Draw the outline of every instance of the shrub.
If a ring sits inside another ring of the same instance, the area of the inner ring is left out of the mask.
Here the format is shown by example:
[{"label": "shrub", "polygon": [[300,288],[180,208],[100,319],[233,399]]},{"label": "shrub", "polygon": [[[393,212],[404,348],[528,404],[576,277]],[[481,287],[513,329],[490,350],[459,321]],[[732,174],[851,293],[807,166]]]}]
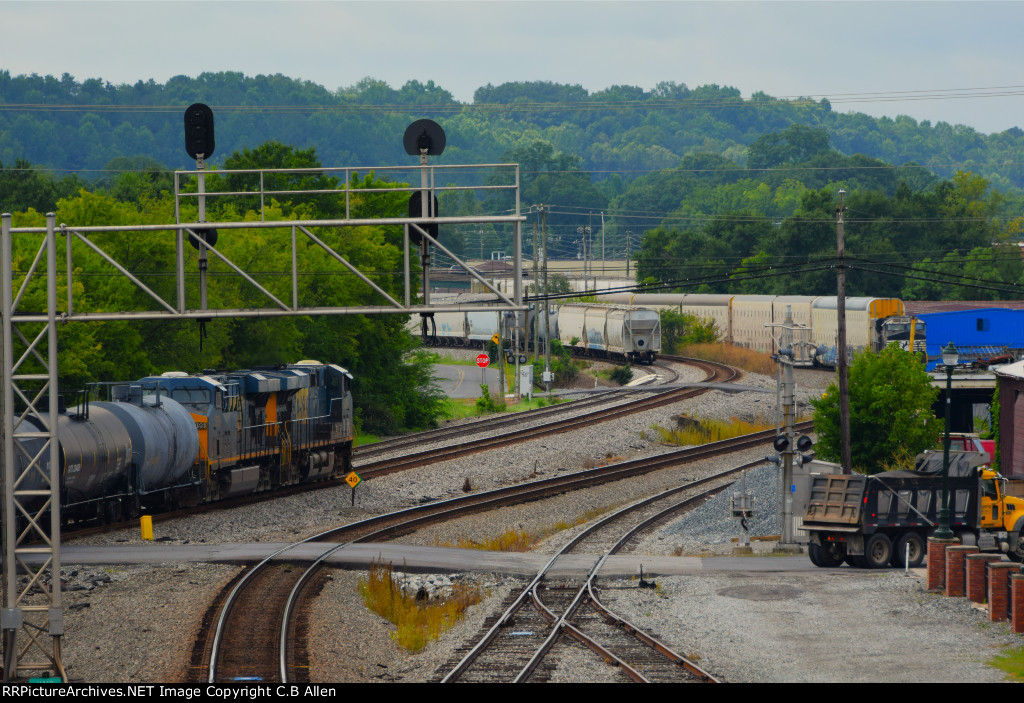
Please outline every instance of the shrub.
[{"label": "shrub", "polygon": [[634,375],[630,364],[625,364],[627,365],[615,367],[610,373],[610,379],[620,385],[625,385],[633,379]]},{"label": "shrub", "polygon": [[497,399],[491,395],[488,384],[481,384],[481,395],[476,401],[475,406],[480,414],[499,412],[506,410],[506,404],[503,398]]}]

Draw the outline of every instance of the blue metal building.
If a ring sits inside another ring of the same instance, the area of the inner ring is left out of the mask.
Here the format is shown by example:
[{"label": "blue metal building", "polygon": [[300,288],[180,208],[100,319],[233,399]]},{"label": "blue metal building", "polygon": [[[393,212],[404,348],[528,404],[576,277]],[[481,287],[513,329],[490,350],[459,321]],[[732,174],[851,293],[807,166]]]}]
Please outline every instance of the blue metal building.
[{"label": "blue metal building", "polygon": [[917,315],[927,326],[927,341],[928,369],[932,370],[941,361],[941,348],[951,341],[957,347],[961,363],[994,356],[1008,351],[1018,357],[1024,352],[1024,310],[994,308],[987,308],[929,313]]}]

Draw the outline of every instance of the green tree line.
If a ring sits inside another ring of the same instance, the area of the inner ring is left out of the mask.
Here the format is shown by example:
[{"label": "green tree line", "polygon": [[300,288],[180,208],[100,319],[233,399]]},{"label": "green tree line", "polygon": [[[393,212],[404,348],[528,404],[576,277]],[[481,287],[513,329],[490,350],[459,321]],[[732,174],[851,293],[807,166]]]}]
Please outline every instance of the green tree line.
[{"label": "green tree line", "polygon": [[[132,380],[170,370],[237,369],[315,359],[344,366],[353,374],[357,421],[365,432],[385,434],[432,425],[442,411],[442,397],[432,381],[429,363],[413,353],[417,343],[405,330],[406,315],[342,316],[213,319],[206,324],[206,337],[201,342],[198,324],[189,321],[145,320],[67,324],[59,329],[59,362],[61,391],[71,392],[91,382]],[[160,179],[126,172],[91,190],[82,187],[54,202],[57,220],[72,226],[107,226],[174,223],[174,198]],[[275,189],[304,187],[338,192],[301,199],[284,196],[268,199],[263,215],[269,221],[344,217],[347,190],[354,217],[394,217],[406,214],[408,193],[363,191],[397,186],[364,172],[347,183],[309,173],[270,185]],[[216,247],[280,300],[291,300],[291,227],[220,231]],[[175,300],[175,237],[173,232],[92,233],[88,238],[165,300]],[[366,226],[319,231],[317,235],[394,297],[402,297],[401,228]],[[87,247],[75,246],[73,279],[76,313],[157,309],[157,303]],[[305,306],[381,305],[382,298],[311,242],[299,245],[299,304]],[[267,306],[267,298],[211,255],[209,267],[208,299],[210,308],[246,308]],[[314,168],[321,165],[314,149],[299,150],[273,142],[232,154],[224,162],[231,168]],[[44,226],[45,218],[34,206],[62,185],[36,173],[16,171],[3,176],[20,182],[13,218],[14,227]],[[214,221],[259,221],[254,197],[207,198],[207,219]],[[14,237],[13,266],[18,280],[30,267],[41,236],[19,234]],[[250,190],[234,176],[211,173],[206,181],[210,193]],[[22,310],[45,310],[45,287],[41,278],[23,298]],[[197,250],[186,246],[186,271],[197,271]],[[190,276],[187,304],[198,308],[198,287]],[[196,203],[183,204],[183,221],[196,218]],[[63,257],[58,257],[58,285],[66,286]],[[58,298],[64,306],[64,288]]]}]

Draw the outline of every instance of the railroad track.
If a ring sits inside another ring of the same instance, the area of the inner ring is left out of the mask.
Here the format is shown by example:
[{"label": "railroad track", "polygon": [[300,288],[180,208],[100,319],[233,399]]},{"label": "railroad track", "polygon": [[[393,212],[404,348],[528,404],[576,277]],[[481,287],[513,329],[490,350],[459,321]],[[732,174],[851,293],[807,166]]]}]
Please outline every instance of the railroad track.
[{"label": "railroad track", "polygon": [[[664,390],[632,402],[599,409],[565,418],[540,423],[526,428],[518,427],[510,432],[473,439],[453,445],[417,452],[400,457],[379,460],[357,465],[356,470],[364,479],[448,460],[487,450],[493,449],[590,426],[700,395],[708,390],[702,386]],[[707,375],[702,383],[723,383],[736,380],[741,373],[732,367],[703,360],[685,359],[685,362],[703,369]],[[515,421],[530,421],[534,416],[530,415]]]},{"label": "railroad track", "polygon": [[197,681],[219,682],[259,678],[264,681],[301,680],[307,676],[305,645],[300,642],[304,628],[301,621],[304,604],[316,587],[327,553],[308,568],[300,568],[285,560],[290,547],[311,542],[335,542],[338,550],[348,543],[386,540],[431,523],[507,505],[540,499],[564,492],[765,444],[775,437],[774,429],[744,437],[666,453],[660,456],[614,464],[585,471],[419,506],[372,518],[331,530],[285,548],[245,571],[236,582],[229,584],[207,614],[205,632],[193,650],[193,675]]},{"label": "railroad track", "polygon": [[[495,431],[526,421],[532,421],[576,413],[584,408],[606,404],[613,400],[640,394],[658,393],[642,386],[635,389],[614,389],[591,395],[587,398],[513,414],[500,414],[457,425],[403,435],[360,447],[355,450],[355,458],[361,460],[402,449],[454,438]],[[660,369],[664,384],[675,383],[679,376],[678,372],[666,365],[657,362],[653,365]],[[685,363],[690,363],[689,359],[670,357],[669,360]]]},{"label": "railroad track", "polygon": [[[526,588],[485,629],[476,644],[461,651],[462,657],[438,679],[443,683],[463,682],[480,683],[516,683],[547,680],[553,667],[551,661],[567,644],[564,636],[570,637],[592,650],[604,663],[616,666],[621,677],[636,682],[717,682],[713,676],[660,642],[653,636],[621,618],[600,602],[596,587],[597,575],[608,556],[621,550],[638,534],[679,511],[702,502],[729,484],[722,482],[738,472],[762,463],[752,462],[664,492],[611,514],[585,529],[555,555]],[[547,574],[565,555],[582,552],[601,555],[587,576],[547,581]],[[714,485],[679,501],[679,493],[690,492],[709,483]]]},{"label": "railroad track", "polygon": [[[362,458],[438,440],[442,437],[456,437],[487,432],[488,436],[439,449],[367,463],[355,467],[364,480],[510,444],[622,416],[632,409],[644,409],[679,399],[680,390],[663,391],[639,390],[635,393],[655,394],[650,398],[641,400],[642,408],[631,402],[583,414],[586,421],[571,418],[549,422],[541,422],[528,430],[513,429],[523,424],[560,415],[579,413],[580,409],[609,402],[605,393],[597,397],[519,413],[486,418],[454,428],[443,428],[399,437],[359,449],[355,458]],[[237,497],[154,515],[153,520],[157,522],[210,511],[226,509],[309,491],[341,486],[345,483],[340,478],[296,485],[274,491]],[[76,526],[63,530],[65,539],[103,533],[121,529],[132,529],[137,525],[133,519],[118,523]],[[728,367],[707,362],[679,357],[669,357],[672,361],[697,365],[706,370],[706,381],[718,378],[734,378],[738,372]],[[678,373],[668,367],[663,367],[671,382],[678,379]],[[690,389],[687,396],[705,391],[703,389]],[[653,398],[664,398],[663,402],[652,405]],[[613,391],[606,395],[620,395],[622,391]]]}]

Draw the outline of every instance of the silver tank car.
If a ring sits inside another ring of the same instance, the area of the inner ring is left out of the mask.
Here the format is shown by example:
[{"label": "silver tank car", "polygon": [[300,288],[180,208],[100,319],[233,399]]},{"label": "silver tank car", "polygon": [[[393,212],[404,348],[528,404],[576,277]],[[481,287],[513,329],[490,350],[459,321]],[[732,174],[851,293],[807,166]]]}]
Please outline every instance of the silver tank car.
[{"label": "silver tank car", "polygon": [[[100,408],[86,419],[71,413],[58,416],[63,502],[68,503],[81,503],[127,492],[130,488],[131,439],[119,419],[106,409]],[[43,487],[44,481],[38,472],[29,472],[25,488],[31,490]],[[49,473],[49,452],[44,452],[39,461],[42,473]],[[44,444],[42,439],[29,441],[28,451],[34,454]],[[42,431],[43,423],[29,417],[28,422]]]},{"label": "silver tank car", "polygon": [[188,480],[190,471],[199,453],[199,440],[195,422],[189,412],[182,405],[168,397],[148,395],[121,402],[95,402],[90,405],[90,415],[97,407],[108,410],[119,418],[129,433],[132,449],[132,461],[138,468],[138,493],[144,494],[183,484]]},{"label": "silver tank car", "polygon": [[[185,482],[198,454],[198,437],[194,420],[182,405],[166,397],[147,396],[130,402],[95,402],[73,408],[58,417],[63,504],[70,506],[138,492],[142,494],[168,488]],[[39,472],[29,472],[26,489],[40,489],[45,484]],[[43,439],[27,442],[27,450],[34,454],[42,447]],[[40,460],[42,474],[49,472],[49,455],[46,451]],[[29,417],[28,422],[40,430],[44,424]],[[138,475],[138,485],[134,485],[133,473]]]}]

